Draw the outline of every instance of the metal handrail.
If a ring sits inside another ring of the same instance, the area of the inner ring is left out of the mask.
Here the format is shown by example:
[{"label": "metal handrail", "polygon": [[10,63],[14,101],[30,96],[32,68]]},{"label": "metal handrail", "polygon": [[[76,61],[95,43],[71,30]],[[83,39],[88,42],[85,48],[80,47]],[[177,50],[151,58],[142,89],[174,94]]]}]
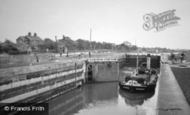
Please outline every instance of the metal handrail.
[{"label": "metal handrail", "polygon": [[102,62],[109,61],[113,61],[117,62],[119,60],[115,58],[114,59],[112,58],[94,58],[92,59],[88,59],[89,62]]}]

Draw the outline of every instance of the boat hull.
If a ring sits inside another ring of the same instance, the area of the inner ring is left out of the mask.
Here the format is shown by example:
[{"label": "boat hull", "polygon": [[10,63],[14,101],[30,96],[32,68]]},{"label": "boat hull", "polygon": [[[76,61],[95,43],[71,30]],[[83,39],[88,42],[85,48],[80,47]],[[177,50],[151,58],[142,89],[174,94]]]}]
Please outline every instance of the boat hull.
[{"label": "boat hull", "polygon": [[150,92],[155,91],[156,84],[152,85],[142,86],[135,86],[122,84],[120,81],[119,85],[121,89],[131,92]]}]

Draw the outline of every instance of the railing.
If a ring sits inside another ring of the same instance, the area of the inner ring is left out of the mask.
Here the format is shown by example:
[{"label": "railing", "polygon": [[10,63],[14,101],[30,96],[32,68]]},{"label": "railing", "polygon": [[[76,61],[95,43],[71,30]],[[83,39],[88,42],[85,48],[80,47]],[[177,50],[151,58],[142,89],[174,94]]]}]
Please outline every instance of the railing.
[{"label": "railing", "polygon": [[90,62],[118,62],[118,59],[114,58],[115,59],[111,58],[94,58],[92,59],[87,59],[89,63]]},{"label": "railing", "polygon": [[134,52],[132,53],[127,53],[125,54],[132,55],[144,55],[147,56],[145,55],[150,54],[152,56],[160,56],[162,54],[160,53],[138,53]]}]

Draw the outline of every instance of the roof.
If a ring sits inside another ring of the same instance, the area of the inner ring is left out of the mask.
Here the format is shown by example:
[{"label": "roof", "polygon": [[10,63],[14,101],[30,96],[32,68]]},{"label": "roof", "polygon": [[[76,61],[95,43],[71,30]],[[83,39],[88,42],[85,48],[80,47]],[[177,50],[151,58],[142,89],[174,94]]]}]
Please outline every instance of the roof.
[{"label": "roof", "polygon": [[60,41],[57,43],[58,47],[66,47],[65,43],[62,41]]},{"label": "roof", "polygon": [[22,39],[23,40],[27,38],[28,39],[32,41],[33,40],[39,41],[43,41],[40,37],[36,36],[37,37],[33,36],[27,36],[29,35],[25,36],[20,36],[16,39]]},{"label": "roof", "polygon": [[28,36],[28,35],[24,37],[28,38],[30,40],[43,41],[40,37],[36,36],[37,37],[33,36]]},{"label": "roof", "polygon": [[19,36],[17,39],[17,40],[20,39],[24,40],[24,36]]}]

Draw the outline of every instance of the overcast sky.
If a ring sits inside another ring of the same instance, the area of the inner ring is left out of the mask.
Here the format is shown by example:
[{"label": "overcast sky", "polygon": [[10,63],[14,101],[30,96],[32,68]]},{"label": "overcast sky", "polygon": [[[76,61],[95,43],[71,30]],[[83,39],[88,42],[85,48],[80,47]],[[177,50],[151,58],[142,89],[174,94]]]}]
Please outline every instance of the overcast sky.
[{"label": "overcast sky", "polygon": [[[28,32],[32,32],[32,35],[35,31],[41,38],[48,38],[55,39],[55,34],[60,40],[62,37],[62,35],[68,36],[75,40],[79,38],[90,40],[90,28],[92,28],[92,40],[95,41],[116,43],[117,44],[121,43],[124,41],[128,41],[135,45],[135,38],[138,46],[151,47],[158,47],[177,48],[190,49],[190,0],[0,0],[0,41],[4,41],[6,37],[7,38],[15,42],[18,37],[21,36],[27,35]],[[148,13],[153,13],[158,14],[175,8],[175,16],[182,18],[178,21],[178,25],[170,27],[158,32],[154,29],[147,31],[143,30],[143,22],[144,24],[143,16]]]}]

